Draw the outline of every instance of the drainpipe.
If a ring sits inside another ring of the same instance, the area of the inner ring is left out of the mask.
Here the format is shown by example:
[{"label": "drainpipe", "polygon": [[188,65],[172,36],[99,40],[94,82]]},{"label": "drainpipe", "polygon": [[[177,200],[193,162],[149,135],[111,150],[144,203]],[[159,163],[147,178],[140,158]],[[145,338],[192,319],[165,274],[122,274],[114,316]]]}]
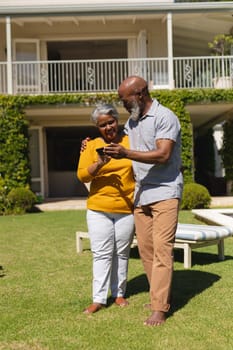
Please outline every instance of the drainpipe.
[{"label": "drainpipe", "polygon": [[6,39],[7,57],[7,93],[9,94],[13,94],[13,88],[12,81],[13,83],[12,65],[12,54],[11,35],[11,19],[8,15],[6,18]]},{"label": "drainpipe", "polygon": [[168,52],[168,76],[170,90],[174,88],[174,81],[173,62],[173,49],[172,24],[172,13],[168,13],[167,16],[167,34]]}]

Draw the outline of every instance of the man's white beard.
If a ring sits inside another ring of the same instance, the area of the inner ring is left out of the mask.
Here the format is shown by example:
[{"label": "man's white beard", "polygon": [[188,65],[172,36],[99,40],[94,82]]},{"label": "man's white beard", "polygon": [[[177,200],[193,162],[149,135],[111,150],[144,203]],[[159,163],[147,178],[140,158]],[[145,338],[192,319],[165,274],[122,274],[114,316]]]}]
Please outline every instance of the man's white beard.
[{"label": "man's white beard", "polygon": [[131,111],[130,118],[135,121],[138,121],[140,114],[140,109],[138,104],[136,103],[134,103],[133,108],[132,106]]}]

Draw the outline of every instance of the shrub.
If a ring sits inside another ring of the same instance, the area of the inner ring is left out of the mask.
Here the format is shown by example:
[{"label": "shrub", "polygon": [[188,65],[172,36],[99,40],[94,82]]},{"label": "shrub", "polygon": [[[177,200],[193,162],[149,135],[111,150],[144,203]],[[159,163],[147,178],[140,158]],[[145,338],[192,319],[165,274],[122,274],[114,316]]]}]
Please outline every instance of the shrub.
[{"label": "shrub", "polygon": [[184,187],[181,205],[181,209],[192,210],[190,209],[201,208],[209,208],[211,200],[211,197],[207,188],[202,185],[195,183],[189,183],[184,185]]},{"label": "shrub", "polygon": [[0,152],[0,173],[5,183],[8,192],[12,189],[18,187],[25,187],[30,181],[29,145],[28,124],[23,111],[23,99],[19,99],[14,96],[0,96],[0,145],[1,143]]},{"label": "shrub", "polygon": [[229,180],[233,180],[233,140],[232,136],[233,128],[233,121],[231,120],[227,120],[223,125],[224,134],[223,137],[223,143],[222,148],[220,153],[222,157],[224,169],[225,169],[226,179]]},{"label": "shrub", "polygon": [[7,193],[7,187],[3,179],[0,174],[0,215],[6,214],[8,206]]},{"label": "shrub", "polygon": [[36,196],[31,190],[26,187],[17,187],[19,188],[12,189],[7,196],[10,208],[10,212],[14,214],[23,214],[26,212],[30,211],[37,200]]}]

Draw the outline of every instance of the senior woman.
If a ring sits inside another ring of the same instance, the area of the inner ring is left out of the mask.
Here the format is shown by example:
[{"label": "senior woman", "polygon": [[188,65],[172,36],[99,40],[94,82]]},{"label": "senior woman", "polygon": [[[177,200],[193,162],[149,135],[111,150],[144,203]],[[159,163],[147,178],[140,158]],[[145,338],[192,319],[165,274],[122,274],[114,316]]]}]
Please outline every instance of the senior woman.
[{"label": "senior woman", "polygon": [[93,257],[93,303],[84,310],[84,313],[90,314],[98,311],[107,304],[108,291],[110,287],[112,297],[116,305],[123,307],[128,305],[125,295],[127,280],[129,252],[134,232],[133,205],[134,180],[131,161],[127,159],[116,160],[97,150],[112,142],[120,144],[129,149],[128,137],[119,131],[118,124],[118,112],[112,105],[108,104],[98,105],[93,112],[91,118],[93,122],[99,130],[100,136],[86,143],[86,149],[81,153],[77,171],[77,176],[81,182],[90,182],[90,190],[87,202],[87,223]]}]

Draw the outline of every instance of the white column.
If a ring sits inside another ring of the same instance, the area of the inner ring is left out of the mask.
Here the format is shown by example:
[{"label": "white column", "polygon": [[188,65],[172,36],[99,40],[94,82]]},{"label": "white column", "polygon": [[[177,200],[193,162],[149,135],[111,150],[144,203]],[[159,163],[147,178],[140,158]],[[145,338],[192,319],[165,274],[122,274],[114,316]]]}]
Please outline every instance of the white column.
[{"label": "white column", "polygon": [[11,32],[11,19],[8,15],[6,18],[6,39],[7,57],[7,93],[9,94],[13,94],[13,79],[12,68],[12,51]]},{"label": "white column", "polygon": [[172,25],[172,13],[168,13],[167,16],[167,32],[168,58],[168,73],[169,85],[170,89],[173,89],[174,87],[174,81],[173,62],[173,44]]}]

